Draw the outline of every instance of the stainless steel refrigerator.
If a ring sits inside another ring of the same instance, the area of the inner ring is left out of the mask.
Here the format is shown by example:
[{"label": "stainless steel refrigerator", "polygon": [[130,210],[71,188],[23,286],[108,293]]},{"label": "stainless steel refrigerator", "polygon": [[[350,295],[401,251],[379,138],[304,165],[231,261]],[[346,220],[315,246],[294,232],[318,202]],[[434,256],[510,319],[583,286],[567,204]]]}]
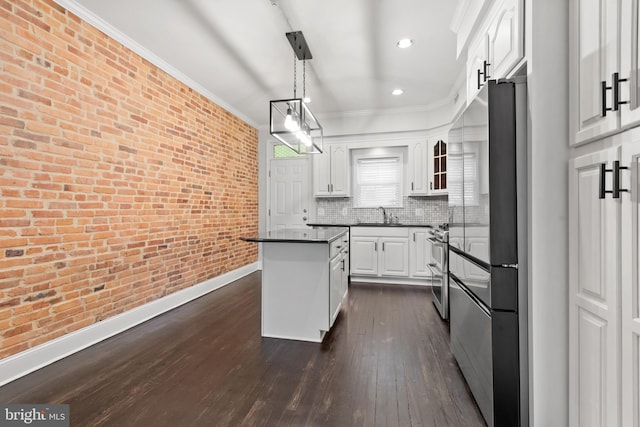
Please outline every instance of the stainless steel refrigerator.
[{"label": "stainless steel refrigerator", "polygon": [[502,427],[528,426],[527,297],[527,189],[526,78],[516,78],[511,80],[489,81],[452,127],[449,136],[448,175],[450,228],[449,243],[450,290],[449,295],[451,349],[482,413],[489,426]]}]

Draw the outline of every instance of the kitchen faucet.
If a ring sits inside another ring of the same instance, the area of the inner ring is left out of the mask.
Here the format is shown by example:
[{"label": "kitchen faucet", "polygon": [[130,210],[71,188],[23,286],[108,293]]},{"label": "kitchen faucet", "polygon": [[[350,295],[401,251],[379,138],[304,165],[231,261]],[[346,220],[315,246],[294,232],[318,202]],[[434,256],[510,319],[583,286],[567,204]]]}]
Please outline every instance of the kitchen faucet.
[{"label": "kitchen faucet", "polygon": [[383,213],[383,223],[387,224],[386,223],[388,222],[387,215],[386,211],[385,211],[384,207],[381,206],[377,209],[381,209]]}]

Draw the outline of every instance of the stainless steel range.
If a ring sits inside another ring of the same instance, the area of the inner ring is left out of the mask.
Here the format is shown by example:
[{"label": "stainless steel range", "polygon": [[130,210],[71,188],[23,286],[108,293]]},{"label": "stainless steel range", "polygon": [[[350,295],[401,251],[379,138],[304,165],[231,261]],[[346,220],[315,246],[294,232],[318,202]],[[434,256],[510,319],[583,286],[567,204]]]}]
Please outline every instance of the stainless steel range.
[{"label": "stainless steel range", "polygon": [[433,302],[437,309],[442,319],[448,319],[449,313],[449,265],[448,261],[449,247],[449,238],[448,225],[444,224],[429,230],[428,242],[430,257],[427,267],[431,272],[431,281],[433,298]]}]

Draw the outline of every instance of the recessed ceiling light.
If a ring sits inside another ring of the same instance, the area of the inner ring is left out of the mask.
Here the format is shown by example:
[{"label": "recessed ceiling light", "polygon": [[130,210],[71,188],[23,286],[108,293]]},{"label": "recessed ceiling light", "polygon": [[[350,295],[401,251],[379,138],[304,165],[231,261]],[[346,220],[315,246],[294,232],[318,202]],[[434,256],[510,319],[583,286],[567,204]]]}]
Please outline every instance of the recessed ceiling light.
[{"label": "recessed ceiling light", "polygon": [[397,42],[397,47],[403,49],[410,47],[413,43],[413,40],[412,40],[408,38],[403,38]]},{"label": "recessed ceiling light", "polygon": [[399,89],[395,89],[392,91],[392,95],[398,96],[399,95],[403,94],[403,90],[398,88]]}]

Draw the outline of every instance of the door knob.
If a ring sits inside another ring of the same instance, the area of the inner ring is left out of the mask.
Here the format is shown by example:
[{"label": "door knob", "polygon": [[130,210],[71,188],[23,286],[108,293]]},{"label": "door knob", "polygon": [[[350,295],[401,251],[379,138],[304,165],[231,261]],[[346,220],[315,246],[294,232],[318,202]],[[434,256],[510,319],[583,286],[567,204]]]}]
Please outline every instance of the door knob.
[{"label": "door knob", "polygon": [[307,213],[307,209],[303,209],[303,213]]},{"label": "door knob", "polygon": [[302,218],[304,222],[305,221],[307,220],[307,217],[306,216]]}]

